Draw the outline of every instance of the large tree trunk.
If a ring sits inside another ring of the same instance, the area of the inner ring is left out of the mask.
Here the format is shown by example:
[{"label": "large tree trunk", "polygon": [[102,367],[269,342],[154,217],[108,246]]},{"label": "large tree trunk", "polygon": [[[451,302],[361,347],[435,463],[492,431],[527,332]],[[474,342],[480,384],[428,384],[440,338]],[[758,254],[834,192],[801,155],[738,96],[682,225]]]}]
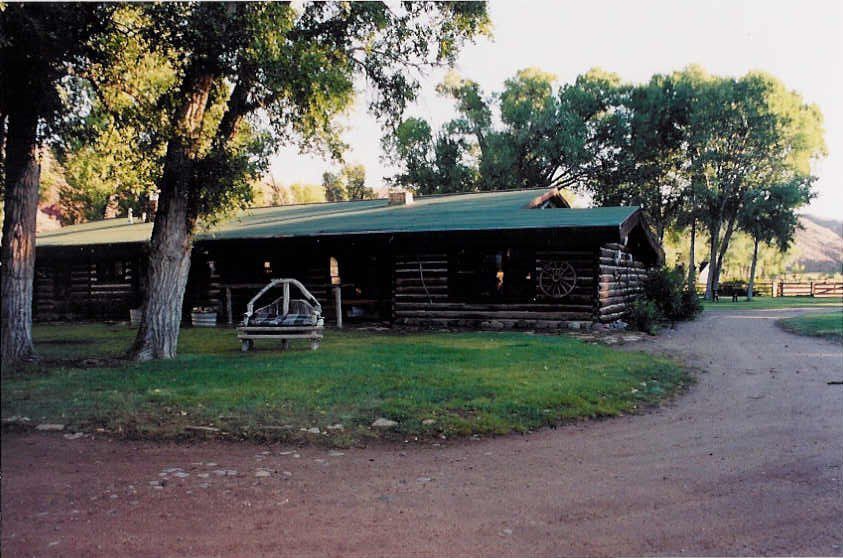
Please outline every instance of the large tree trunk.
[{"label": "large tree trunk", "polygon": [[35,357],[31,332],[35,253],[36,222],[40,169],[37,135],[38,116],[34,110],[19,110],[9,113],[5,160],[5,188],[3,233],[0,251],[0,280],[2,284],[2,307],[0,311],[0,322],[3,366],[12,366]]},{"label": "large tree trunk", "polygon": [[711,270],[715,273],[712,280],[712,287],[716,292],[719,288],[719,283],[722,267],[731,237],[735,231],[736,216],[733,215],[728,222],[727,227],[722,240],[719,243],[719,250],[716,261],[716,267]]},{"label": "large tree trunk", "polygon": [[689,257],[689,266],[687,279],[688,285],[688,289],[692,291],[696,289],[695,245],[696,239],[696,217],[692,217]]},{"label": "large tree trunk", "polygon": [[747,300],[751,301],[753,297],[754,282],[755,278],[757,262],[759,239],[757,235],[754,235],[754,246],[752,260],[751,265],[750,276],[747,289]]},{"label": "large tree trunk", "polygon": [[717,225],[710,228],[709,257],[709,266],[706,287],[705,300],[714,300],[715,288],[714,277],[717,258],[719,234],[720,226],[718,222]]},{"label": "large tree trunk", "polygon": [[176,357],[184,295],[189,271],[194,225],[189,215],[189,182],[180,181],[190,178],[183,175],[191,166],[191,161],[184,156],[180,164],[171,160],[179,154],[168,154],[165,170],[180,177],[165,177],[163,182],[176,181],[173,186],[163,189],[155,219],[150,247],[142,321],[130,354],[131,358],[142,361],[146,360],[172,358]]},{"label": "large tree trunk", "polygon": [[199,142],[199,135],[214,77],[206,74],[189,73],[182,90],[184,102],[175,118],[178,133],[169,141],[160,187],[159,204],[154,223],[151,241],[142,322],[129,355],[133,360],[168,359],[176,356],[184,296],[190,265],[190,258],[197,214],[198,203],[194,181],[194,170]]}]

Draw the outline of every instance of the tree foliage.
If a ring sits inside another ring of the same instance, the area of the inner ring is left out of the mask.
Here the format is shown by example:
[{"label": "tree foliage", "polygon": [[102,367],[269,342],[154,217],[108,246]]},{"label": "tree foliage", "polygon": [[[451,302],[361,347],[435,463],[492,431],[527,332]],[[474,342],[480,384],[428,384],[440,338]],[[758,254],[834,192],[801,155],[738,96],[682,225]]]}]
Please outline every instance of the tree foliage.
[{"label": "tree foliage", "polygon": [[406,119],[399,127],[397,133],[384,138],[383,145],[389,159],[401,168],[401,172],[391,178],[391,182],[424,193],[496,190],[530,187],[568,187],[579,183],[603,165],[602,136],[612,128],[606,124],[617,117],[608,112],[612,100],[619,90],[617,76],[595,69],[579,77],[576,82],[555,88],[555,76],[534,68],[527,68],[506,81],[500,93],[486,95],[475,82],[450,73],[436,91],[454,101],[457,117],[447,123],[434,136],[430,124],[419,118]]},{"label": "tree foliage", "polygon": [[367,199],[374,199],[376,195],[375,191],[366,185],[366,174],[365,167],[360,164],[347,164],[342,167],[339,173],[329,172],[323,173],[322,180],[322,184],[325,194],[325,200],[330,201],[360,200]]},{"label": "tree foliage", "polygon": [[346,112],[353,103],[355,79],[364,78],[370,88],[370,110],[388,125],[395,124],[418,88],[417,72],[432,65],[452,62],[463,42],[486,29],[488,22],[484,4],[475,2],[405,3],[395,7],[384,3],[313,2],[301,6],[283,3],[165,3],[140,5],[138,33],[153,54],[163,56],[172,67],[176,79],[158,99],[155,115],[143,117],[161,125],[154,128],[165,148],[159,185],[160,195],[150,249],[150,263],[143,319],[131,354],[138,359],[173,357],[176,350],[180,309],[189,268],[192,239],[199,219],[207,220],[222,209],[248,204],[271,149],[286,144],[340,158],[344,147],[336,117]]}]

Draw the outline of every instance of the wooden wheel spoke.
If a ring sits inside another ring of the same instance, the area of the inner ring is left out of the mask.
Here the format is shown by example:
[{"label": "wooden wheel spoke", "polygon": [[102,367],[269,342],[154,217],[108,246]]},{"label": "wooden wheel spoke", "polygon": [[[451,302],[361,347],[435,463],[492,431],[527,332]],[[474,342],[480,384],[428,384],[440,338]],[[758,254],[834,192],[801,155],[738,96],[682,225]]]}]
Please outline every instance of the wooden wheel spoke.
[{"label": "wooden wheel spoke", "polygon": [[576,285],[576,272],[572,265],[564,261],[559,261],[555,262],[549,262],[544,265],[539,275],[539,288],[545,295],[554,298],[562,298],[568,295],[573,290]]}]

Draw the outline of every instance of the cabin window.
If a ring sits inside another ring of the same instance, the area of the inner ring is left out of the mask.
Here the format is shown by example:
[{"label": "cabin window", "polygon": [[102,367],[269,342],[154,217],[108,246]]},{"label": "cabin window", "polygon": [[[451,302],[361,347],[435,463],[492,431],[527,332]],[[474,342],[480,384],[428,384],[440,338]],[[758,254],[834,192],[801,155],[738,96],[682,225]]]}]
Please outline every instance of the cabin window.
[{"label": "cabin window", "polygon": [[123,282],[125,278],[125,265],[123,261],[116,260],[118,261],[112,261],[98,262],[96,265],[96,277],[98,283],[108,283]]},{"label": "cabin window", "polygon": [[264,275],[268,276],[272,275],[272,262],[268,260],[267,260],[263,262],[263,271]]},{"label": "cabin window", "polygon": [[535,298],[535,256],[532,251],[521,249],[510,248],[505,250],[487,251],[461,250],[451,255],[449,269],[449,290],[450,298],[470,302],[529,302]]}]

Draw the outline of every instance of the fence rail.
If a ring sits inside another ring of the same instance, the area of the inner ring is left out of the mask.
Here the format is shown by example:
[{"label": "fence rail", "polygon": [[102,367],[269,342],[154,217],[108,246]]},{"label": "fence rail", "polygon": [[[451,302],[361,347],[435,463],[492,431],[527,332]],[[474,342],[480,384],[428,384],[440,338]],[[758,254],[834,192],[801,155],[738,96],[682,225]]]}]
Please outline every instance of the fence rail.
[{"label": "fence rail", "polygon": [[[777,281],[768,281],[764,282],[756,282],[753,287],[753,294],[760,296],[770,296],[777,297],[800,296],[820,298],[843,298],[843,282],[817,281],[793,282]],[[720,296],[731,296],[733,292],[737,291],[739,295],[745,295],[747,283],[738,281],[721,283],[719,290]],[[699,295],[705,294],[705,285],[696,285]]]}]

